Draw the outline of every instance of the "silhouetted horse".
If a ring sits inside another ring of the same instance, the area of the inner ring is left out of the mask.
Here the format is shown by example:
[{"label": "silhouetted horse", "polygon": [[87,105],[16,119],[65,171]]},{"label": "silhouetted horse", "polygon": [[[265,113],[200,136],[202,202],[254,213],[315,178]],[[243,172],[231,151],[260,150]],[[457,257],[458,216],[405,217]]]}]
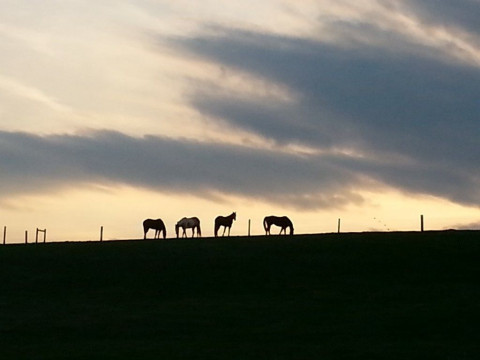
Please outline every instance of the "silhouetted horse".
[{"label": "silhouetted horse", "polygon": [[223,237],[227,228],[228,228],[228,236],[230,236],[230,229],[234,220],[236,220],[236,212],[233,212],[233,213],[226,217],[222,216],[218,216],[215,220],[215,222],[214,233],[216,238],[218,235],[218,230],[221,226],[225,227],[222,235]]},{"label": "silhouetted horse", "polygon": [[160,237],[160,233],[163,232],[163,237],[165,240],[166,236],[166,228],[164,222],[160,219],[145,219],[143,223],[144,235],[144,239],[146,239],[147,233],[149,229],[153,229],[155,230],[155,234],[154,238],[158,238]]},{"label": "silhouetted horse", "polygon": [[195,229],[197,229],[197,236],[201,238],[201,234],[200,221],[197,217],[187,218],[186,219],[185,217],[180,220],[177,223],[175,227],[177,239],[179,236],[179,228],[183,228],[183,232],[182,237],[187,237],[186,230],[188,228],[192,228],[192,238],[194,237],[195,233]]},{"label": "silhouetted horse", "polygon": [[282,231],[286,234],[286,228],[289,227],[290,229],[290,235],[293,235],[294,231],[293,225],[291,221],[288,217],[284,216],[280,217],[274,216],[269,216],[265,217],[263,222],[265,231],[266,231],[266,235],[269,235],[271,226],[274,225],[281,227],[280,233],[281,235]]}]

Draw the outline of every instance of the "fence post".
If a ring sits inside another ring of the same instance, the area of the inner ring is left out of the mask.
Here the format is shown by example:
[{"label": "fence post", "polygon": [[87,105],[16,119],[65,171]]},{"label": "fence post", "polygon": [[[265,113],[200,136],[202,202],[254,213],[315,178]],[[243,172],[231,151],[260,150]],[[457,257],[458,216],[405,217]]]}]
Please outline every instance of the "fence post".
[{"label": "fence post", "polygon": [[104,241],[103,240],[103,226],[101,226],[100,231],[100,242]]},{"label": "fence post", "polygon": [[3,245],[7,244],[6,243],[6,236],[7,228],[8,227],[4,226],[3,237]]},{"label": "fence post", "polygon": [[338,222],[338,230],[337,230],[339,234],[341,230],[341,220],[339,217]]},{"label": "fence post", "polygon": [[421,228],[421,232],[424,232],[424,216],[422,215],[420,216]]},{"label": "fence post", "polygon": [[44,234],[43,244],[44,243],[46,243],[46,235],[47,229],[41,229],[37,228],[36,231],[36,238],[35,243],[38,243],[38,233],[41,232]]},{"label": "fence post", "polygon": [[28,244],[28,232],[26,229],[25,234],[25,244]]},{"label": "fence post", "polygon": [[249,219],[248,222],[248,235],[250,238],[251,232],[251,219]]}]

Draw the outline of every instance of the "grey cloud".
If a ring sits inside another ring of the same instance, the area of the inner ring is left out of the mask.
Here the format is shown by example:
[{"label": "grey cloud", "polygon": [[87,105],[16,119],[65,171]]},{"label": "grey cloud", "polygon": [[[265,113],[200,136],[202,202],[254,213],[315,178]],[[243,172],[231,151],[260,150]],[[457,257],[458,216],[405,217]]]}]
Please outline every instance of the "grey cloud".
[{"label": "grey cloud", "polygon": [[459,224],[455,226],[453,226],[453,229],[460,230],[480,230],[480,221],[476,222],[467,224]]},{"label": "grey cloud", "polygon": [[[2,175],[0,190],[0,200],[20,194],[36,192],[50,192],[91,184],[123,184],[165,192],[180,193],[221,200],[222,195],[237,195],[282,204],[301,209],[336,208],[353,203],[360,204],[365,201],[358,192],[363,189],[374,189],[380,180],[401,187],[409,187],[412,191],[442,194],[454,197],[457,201],[477,205],[480,199],[478,191],[467,195],[466,189],[473,186],[469,177],[462,174],[449,173],[447,178],[437,181],[445,172],[416,163],[401,167],[397,163],[354,158],[344,155],[325,155],[299,156],[262,150],[251,149],[223,144],[211,144],[149,136],[142,138],[131,137],[117,132],[103,131],[84,136],[57,135],[40,137],[23,133],[0,132],[0,168]],[[421,182],[416,179],[420,175],[424,177]]]},{"label": "grey cloud", "polygon": [[203,197],[220,196],[226,194],[262,199],[300,208],[339,207],[351,202],[361,202],[362,198],[354,191],[352,185],[362,181],[347,169],[339,167],[330,161],[319,162],[315,157],[308,158],[225,145],[176,140],[159,137],[134,138],[117,132],[103,131],[84,136],[57,135],[40,137],[23,133],[0,132],[0,167],[2,174],[0,197],[4,199],[19,194],[71,188],[84,184],[125,184],[176,193],[186,193]]},{"label": "grey cloud", "polygon": [[[480,170],[478,164],[480,149],[478,141],[480,137],[480,72],[478,68],[450,63],[430,55],[422,56],[428,49],[415,50],[420,45],[403,43],[402,48],[410,46],[412,50],[403,53],[377,47],[346,48],[305,40],[241,31],[224,29],[220,36],[175,40],[177,48],[230,69],[240,69],[252,75],[280,83],[300,94],[299,101],[293,104],[280,102],[265,104],[208,92],[203,84],[194,90],[190,102],[196,109],[213,118],[220,117],[234,125],[270,138],[280,143],[298,143],[321,148],[347,148],[371,156],[369,161],[355,160],[348,169],[356,175],[367,176],[384,184],[406,191],[435,195],[461,203],[480,205]],[[386,156],[405,159],[402,163],[382,164],[373,159]],[[340,159],[336,159],[335,165],[342,167]]]},{"label": "grey cloud", "polygon": [[480,34],[480,25],[478,19],[480,16],[480,2],[476,0],[407,0],[406,3],[411,10],[415,14],[426,22],[448,27],[449,26],[454,25],[465,30],[476,34]]}]

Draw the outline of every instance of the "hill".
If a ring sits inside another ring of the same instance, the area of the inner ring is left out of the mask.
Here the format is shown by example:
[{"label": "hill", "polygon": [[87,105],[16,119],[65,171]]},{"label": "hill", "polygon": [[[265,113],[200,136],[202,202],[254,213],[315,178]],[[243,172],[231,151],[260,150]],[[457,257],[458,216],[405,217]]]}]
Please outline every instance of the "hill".
[{"label": "hill", "polygon": [[0,247],[0,358],[8,359],[283,359],[476,359],[480,354],[478,325],[480,318],[480,232],[466,231],[443,232],[335,234],[209,239],[126,241],[95,243],[57,243],[37,245],[12,245]]}]

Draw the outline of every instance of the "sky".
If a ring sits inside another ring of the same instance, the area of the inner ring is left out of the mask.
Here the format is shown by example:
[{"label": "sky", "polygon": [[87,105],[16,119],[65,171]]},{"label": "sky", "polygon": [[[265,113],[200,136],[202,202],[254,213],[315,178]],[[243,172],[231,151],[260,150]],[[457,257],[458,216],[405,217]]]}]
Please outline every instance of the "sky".
[{"label": "sky", "polygon": [[0,0],[0,227],[7,226],[7,242],[23,242],[25,230],[33,240],[35,228],[46,228],[48,241],[98,240],[101,225],[106,240],[143,238],[142,221],[147,218],[163,218],[169,237],[174,235],[174,224],[182,217],[199,216],[204,236],[212,236],[214,217],[238,212],[231,235],[246,235],[250,219],[252,236],[263,234],[262,221],[266,215],[288,215],[293,221],[296,233],[336,232],[339,218],[342,231],[404,231],[420,229],[420,215],[424,215],[426,230],[480,229],[480,0],[270,0],[258,1],[114,0]]}]

